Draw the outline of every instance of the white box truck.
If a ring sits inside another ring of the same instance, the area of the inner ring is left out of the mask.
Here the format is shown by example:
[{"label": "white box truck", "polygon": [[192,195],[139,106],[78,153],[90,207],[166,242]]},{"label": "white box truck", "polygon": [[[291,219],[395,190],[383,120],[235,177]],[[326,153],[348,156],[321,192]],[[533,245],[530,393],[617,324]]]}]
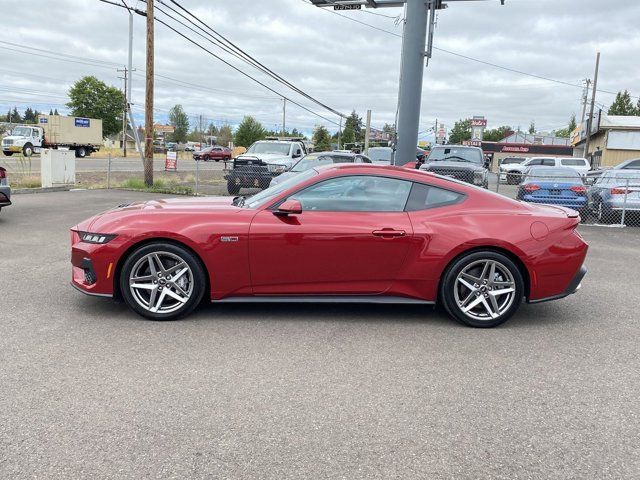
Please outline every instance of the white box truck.
[{"label": "white box truck", "polygon": [[50,148],[55,149],[62,148],[74,151],[76,157],[82,158],[100,149],[103,140],[101,119],[95,119],[56,115],[38,115],[38,125],[18,125],[13,128],[10,135],[4,137],[2,141],[2,150],[5,155],[10,156],[16,153],[21,153],[26,156],[30,156],[34,153],[39,153],[41,148]]}]

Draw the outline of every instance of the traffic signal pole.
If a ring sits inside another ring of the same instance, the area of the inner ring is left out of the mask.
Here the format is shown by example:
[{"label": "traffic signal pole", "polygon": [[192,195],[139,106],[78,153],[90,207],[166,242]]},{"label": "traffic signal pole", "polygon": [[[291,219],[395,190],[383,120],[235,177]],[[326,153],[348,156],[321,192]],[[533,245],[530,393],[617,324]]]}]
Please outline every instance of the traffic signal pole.
[{"label": "traffic signal pole", "polygon": [[425,47],[428,15],[430,7],[430,2],[423,0],[406,0],[406,15],[402,45],[401,62],[402,69],[399,88],[397,138],[396,151],[394,157],[394,165],[401,165],[415,160],[418,137],[425,55]]}]

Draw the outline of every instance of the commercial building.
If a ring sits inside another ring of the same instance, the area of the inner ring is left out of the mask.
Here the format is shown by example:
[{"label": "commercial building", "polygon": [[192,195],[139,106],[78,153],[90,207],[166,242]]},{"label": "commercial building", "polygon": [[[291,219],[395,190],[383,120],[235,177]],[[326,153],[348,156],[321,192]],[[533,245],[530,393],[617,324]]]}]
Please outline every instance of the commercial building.
[{"label": "commercial building", "polygon": [[611,167],[631,158],[640,158],[640,116],[612,116],[599,111],[594,117],[592,124],[589,151],[585,153],[587,131],[586,122],[575,130],[572,135],[571,140],[574,150],[574,156],[590,158],[592,166]]}]

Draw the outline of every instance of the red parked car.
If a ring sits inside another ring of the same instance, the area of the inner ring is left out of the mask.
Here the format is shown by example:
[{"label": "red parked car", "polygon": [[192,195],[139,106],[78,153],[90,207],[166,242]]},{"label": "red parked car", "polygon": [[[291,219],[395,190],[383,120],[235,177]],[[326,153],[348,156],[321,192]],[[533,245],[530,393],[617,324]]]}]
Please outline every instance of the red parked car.
[{"label": "red parked car", "polygon": [[532,303],[561,298],[575,292],[587,270],[583,265],[588,248],[576,229],[580,219],[577,212],[560,207],[525,204],[456,180],[406,168],[359,164],[335,164],[306,171],[251,197],[189,198],[159,200],[122,205],[78,224],[71,229],[73,286],[87,294],[122,298],[138,314],[158,321],[188,315],[205,297],[213,302],[352,302],[441,304],[455,318],[473,327],[493,327],[505,321],[517,310],[522,300]]},{"label": "red parked car", "polygon": [[193,158],[197,161],[201,160],[206,161],[213,160],[217,161],[224,160],[230,160],[232,157],[232,152],[229,148],[220,146],[211,146],[203,149],[193,154]]}]

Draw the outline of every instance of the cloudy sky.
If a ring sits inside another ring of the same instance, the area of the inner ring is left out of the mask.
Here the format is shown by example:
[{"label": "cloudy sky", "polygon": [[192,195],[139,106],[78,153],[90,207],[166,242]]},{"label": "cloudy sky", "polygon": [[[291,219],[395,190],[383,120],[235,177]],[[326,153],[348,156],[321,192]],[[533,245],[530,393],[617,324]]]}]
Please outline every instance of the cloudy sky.
[{"label": "cloudy sky", "polygon": [[[630,0],[507,0],[503,7],[498,0],[471,2],[453,1],[439,14],[434,47],[504,67],[559,81],[555,82],[506,70],[437,50],[424,72],[421,129],[424,133],[438,119],[450,128],[455,120],[475,115],[487,116],[490,128],[504,124],[526,128],[533,119],[541,132],[564,127],[572,113],[581,114],[582,80],[593,77],[596,51],[602,54],[599,87],[596,103],[607,107],[613,100],[612,92],[627,88],[635,97],[640,96],[640,1]],[[346,12],[343,17],[309,4],[306,0],[178,0],[187,9],[272,70],[317,99],[341,112],[373,110],[373,126],[394,122],[397,99],[403,9],[395,8]],[[0,43],[0,112],[12,107],[65,110],[66,92],[72,82],[89,73],[114,86],[122,86],[117,70],[127,63],[128,11],[94,0],[35,0],[19,8],[3,10]],[[163,121],[172,105],[181,103],[194,125],[201,114],[206,122],[236,124],[246,113],[254,116],[269,128],[281,128],[283,99],[227,66],[163,26],[156,23],[156,120]],[[335,122],[337,117],[229,55],[157,11],[158,16],[272,88]],[[144,105],[144,17],[134,16],[134,56],[133,99],[136,116],[141,119]],[[335,125],[288,103],[287,126],[309,131],[319,122],[334,130]],[[124,0],[130,6],[145,10],[144,1]],[[421,133],[422,140],[432,135]],[[171,12],[157,0],[159,7]]]}]

